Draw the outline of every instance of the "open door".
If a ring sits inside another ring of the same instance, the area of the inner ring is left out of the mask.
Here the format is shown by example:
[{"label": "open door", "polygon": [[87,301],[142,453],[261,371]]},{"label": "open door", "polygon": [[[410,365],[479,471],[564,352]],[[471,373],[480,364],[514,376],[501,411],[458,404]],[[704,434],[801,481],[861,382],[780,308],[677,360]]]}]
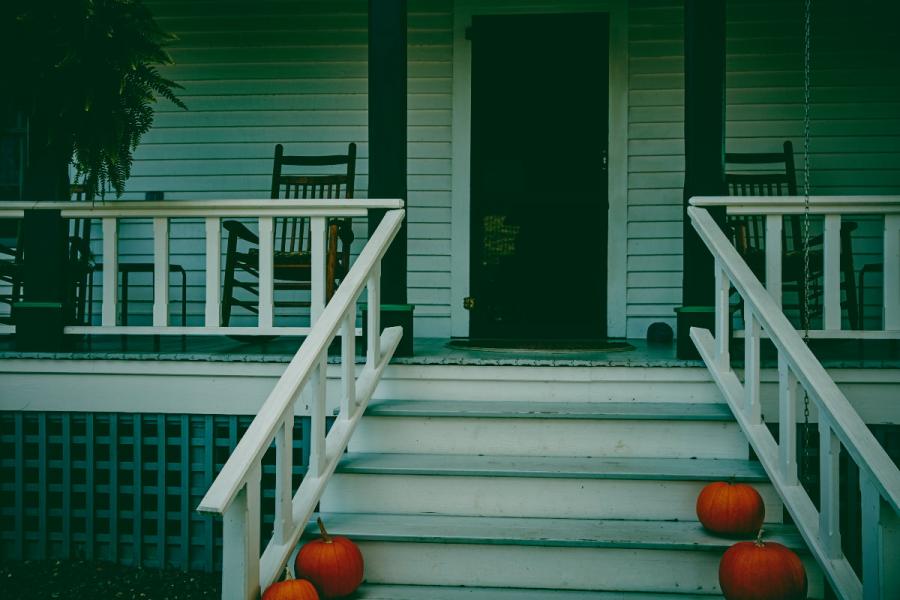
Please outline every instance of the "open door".
[{"label": "open door", "polygon": [[608,14],[567,14],[475,16],[472,23],[471,242],[471,294],[474,301],[470,322],[471,338],[574,340],[605,338],[607,261]]}]

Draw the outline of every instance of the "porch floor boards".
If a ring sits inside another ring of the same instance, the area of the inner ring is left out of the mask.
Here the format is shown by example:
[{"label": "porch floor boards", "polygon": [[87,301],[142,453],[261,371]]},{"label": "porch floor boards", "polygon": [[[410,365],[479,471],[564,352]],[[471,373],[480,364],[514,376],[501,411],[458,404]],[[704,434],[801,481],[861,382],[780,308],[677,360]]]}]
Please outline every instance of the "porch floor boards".
[{"label": "porch floor boards", "polygon": [[[0,359],[25,358],[68,360],[138,360],[288,363],[304,338],[285,336],[271,340],[242,342],[223,336],[85,336],[71,342],[71,348],[58,352],[16,352],[14,336],[0,336]],[[447,338],[415,338],[413,357],[394,357],[392,364],[415,365],[514,366],[602,366],[625,367],[704,367],[702,361],[675,358],[675,344],[649,344],[643,339],[626,339],[635,349],[604,351],[569,350],[493,350],[450,347]],[[900,368],[900,345],[896,342],[842,340],[831,342],[815,342],[813,350],[827,368]],[[763,366],[774,367],[776,362],[767,356],[763,347]],[[733,351],[733,361],[740,363],[742,352]]]}]

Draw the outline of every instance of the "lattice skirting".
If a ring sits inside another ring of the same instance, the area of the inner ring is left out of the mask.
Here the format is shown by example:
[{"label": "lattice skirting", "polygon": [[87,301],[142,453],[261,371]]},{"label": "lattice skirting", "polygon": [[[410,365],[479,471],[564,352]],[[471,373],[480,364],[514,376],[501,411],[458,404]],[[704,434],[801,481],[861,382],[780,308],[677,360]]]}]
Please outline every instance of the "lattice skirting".
[{"label": "lattice skirting", "polygon": [[[248,416],[46,412],[0,412],[0,556],[9,560],[71,558],[104,560],[132,566],[213,571],[221,569],[221,520],[195,512],[195,508],[252,419]],[[296,488],[305,471],[309,450],[309,418],[296,418],[294,433],[294,484]],[[270,449],[263,462],[262,498],[263,502],[262,531],[272,528],[274,505],[274,451]]]}]

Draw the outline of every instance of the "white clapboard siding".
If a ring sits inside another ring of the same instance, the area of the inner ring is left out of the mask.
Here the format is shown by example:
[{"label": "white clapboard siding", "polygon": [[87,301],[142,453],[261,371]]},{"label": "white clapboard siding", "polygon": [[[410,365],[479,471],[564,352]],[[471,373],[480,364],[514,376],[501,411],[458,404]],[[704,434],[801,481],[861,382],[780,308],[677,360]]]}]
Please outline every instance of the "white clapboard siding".
[{"label": "white clapboard siding", "polygon": [[[683,4],[675,0],[631,1],[629,15],[629,187],[627,336],[643,337],[652,321],[674,322],[673,308],[680,303],[681,265],[680,240],[683,169]],[[880,10],[850,9],[837,3],[814,3],[812,65],[811,192],[821,194],[880,194],[900,192],[900,62],[895,54],[900,35]],[[792,139],[797,155],[798,181],[803,181],[802,1],[736,0],[727,3],[726,148],[734,152],[777,152],[785,139]],[[866,264],[881,263],[881,222],[879,218],[849,218],[860,226],[854,234],[854,261],[857,272]],[[881,277],[876,273],[867,277],[865,325],[867,329],[880,326]],[[648,243],[656,230],[659,243]]]},{"label": "white clapboard siding", "polygon": [[[206,199],[268,197],[274,144],[283,143],[290,154],[344,153],[349,142],[358,143],[356,196],[366,198],[368,185],[367,102],[367,2],[363,0],[312,1],[260,0],[250,5],[240,0],[147,0],[161,27],[179,37],[169,49],[176,64],[161,71],[184,87],[178,94],[190,108],[185,112],[167,102],[159,103],[154,125],[137,150],[131,179],[127,183],[126,199],[142,199],[147,191],[163,191],[167,198]],[[413,0],[409,3],[408,168],[409,302],[416,304],[416,335],[449,337],[450,139],[452,13],[450,0]],[[171,263],[183,265],[188,272],[189,324],[200,324],[204,318],[204,222],[186,219],[171,222]],[[135,262],[153,260],[150,221],[121,225],[119,246],[124,260]],[[148,274],[131,278],[129,323],[148,324],[152,309],[152,280]],[[176,322],[180,315],[180,278],[170,278],[170,315]],[[354,220],[355,254],[368,236],[365,219]],[[252,324],[256,317],[237,318],[236,324]]]}]

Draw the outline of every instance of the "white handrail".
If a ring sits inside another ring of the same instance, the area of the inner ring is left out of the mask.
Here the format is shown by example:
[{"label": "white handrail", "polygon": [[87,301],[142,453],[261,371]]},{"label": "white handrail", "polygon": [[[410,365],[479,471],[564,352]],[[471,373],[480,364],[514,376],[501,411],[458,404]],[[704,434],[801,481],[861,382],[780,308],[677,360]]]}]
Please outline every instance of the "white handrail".
[{"label": "white handrail", "polygon": [[[357,378],[354,372],[354,326],[356,302],[364,287],[368,287],[369,307],[377,307],[381,260],[400,228],[404,215],[404,210],[389,210],[268,397],[198,507],[200,511],[222,514],[224,518],[223,598],[254,598],[280,575],[342,454],[402,334],[399,327],[387,328],[381,336],[379,310],[369,310],[367,327],[370,337],[365,364]],[[276,445],[276,514],[273,534],[260,559],[259,550],[259,480],[263,456],[274,440]],[[291,489],[292,446],[291,441],[295,404],[302,395],[310,405],[312,417],[309,469],[296,493]],[[325,369],[328,348],[340,331],[342,335],[341,354],[343,383],[339,414],[326,437],[325,432]]]},{"label": "white handrail", "polygon": [[[260,246],[270,243],[272,218],[277,217],[309,217],[313,241],[325,240],[326,217],[360,217],[375,209],[397,210],[403,207],[403,200],[387,199],[250,199],[246,200],[206,200],[51,202],[16,201],[0,203],[0,218],[22,218],[27,210],[58,210],[64,218],[98,219],[102,222],[103,242],[102,250],[103,288],[100,325],[68,325],[63,330],[69,334],[199,335],[308,335],[310,326],[277,326],[272,323],[274,269],[271,259],[260,261],[259,277],[258,322],[256,326],[220,326],[221,218],[257,218],[260,226]],[[207,241],[202,248],[206,258],[206,293],[203,325],[174,326],[169,323],[169,222],[170,218],[204,218]],[[133,218],[153,218],[153,325],[133,326],[119,325],[117,317],[121,309],[118,294],[118,220]],[[311,324],[319,314],[325,293],[325,245],[317,242],[311,249]],[[15,333],[15,326],[3,326],[0,333]],[[270,257],[274,254],[261,249],[259,257]]]},{"label": "white handrail", "polygon": [[[900,472],[790,323],[775,300],[759,281],[706,210],[700,206],[706,200],[694,199],[687,211],[693,225],[715,259],[718,284],[716,298],[716,339],[706,330],[692,328],[691,337],[807,543],[841,598],[877,598],[900,597],[900,581],[891,564],[900,548]],[[863,582],[857,577],[840,547],[838,453],[842,445],[859,468],[863,509]],[[800,384],[818,409],[820,439],[821,509],[817,510],[798,480],[796,460],[796,401]],[[778,352],[779,370],[779,442],[775,441],[761,419],[759,389],[759,343],[764,331]],[[728,362],[729,281],[742,298],[745,318],[745,360],[743,385]]]},{"label": "white handrail", "polygon": [[[803,214],[806,210],[806,200],[804,196],[707,196],[691,198],[691,204],[702,208],[717,207],[726,207],[729,214],[742,215],[760,214],[765,215],[790,215]],[[873,214],[900,214],[900,195],[869,195],[865,196],[810,196],[809,213],[813,215],[834,214],[850,214],[854,215]]]}]

